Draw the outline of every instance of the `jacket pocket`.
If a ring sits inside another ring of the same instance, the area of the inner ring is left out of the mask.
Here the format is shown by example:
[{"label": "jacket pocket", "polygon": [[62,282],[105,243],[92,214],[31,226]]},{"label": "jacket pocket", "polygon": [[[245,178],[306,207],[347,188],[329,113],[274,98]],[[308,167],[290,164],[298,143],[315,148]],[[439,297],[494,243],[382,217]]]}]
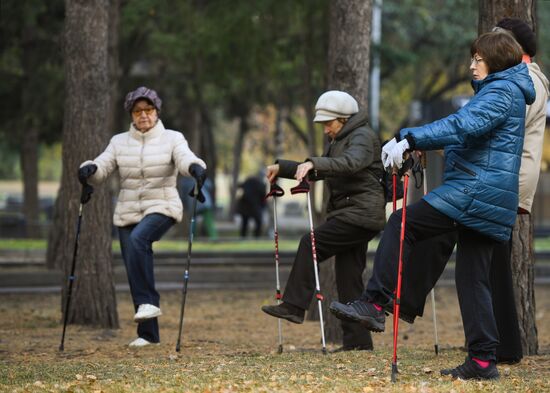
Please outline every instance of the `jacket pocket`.
[{"label": "jacket pocket", "polygon": [[458,162],[454,162],[454,168],[455,168],[464,172],[472,176],[472,177],[476,177],[478,175],[474,171],[470,169]]}]

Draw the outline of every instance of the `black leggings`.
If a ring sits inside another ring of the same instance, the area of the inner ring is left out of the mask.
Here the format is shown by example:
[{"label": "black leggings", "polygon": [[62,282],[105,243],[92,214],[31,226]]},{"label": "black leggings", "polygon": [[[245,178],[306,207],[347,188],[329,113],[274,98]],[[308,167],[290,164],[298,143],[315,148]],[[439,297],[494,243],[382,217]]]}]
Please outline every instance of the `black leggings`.
[{"label": "black leggings", "polygon": [[[490,269],[493,251],[498,242],[480,233],[458,224],[422,200],[406,207],[406,226],[403,251],[403,263],[407,264],[410,260],[411,250],[418,242],[454,231],[458,233],[455,277],[460,308],[470,355],[483,360],[495,360],[495,354],[498,343],[498,333],[493,312],[490,278]],[[363,297],[383,306],[392,302],[397,279],[401,217],[401,209],[392,214],[386,226],[375,257],[373,272]]]}]

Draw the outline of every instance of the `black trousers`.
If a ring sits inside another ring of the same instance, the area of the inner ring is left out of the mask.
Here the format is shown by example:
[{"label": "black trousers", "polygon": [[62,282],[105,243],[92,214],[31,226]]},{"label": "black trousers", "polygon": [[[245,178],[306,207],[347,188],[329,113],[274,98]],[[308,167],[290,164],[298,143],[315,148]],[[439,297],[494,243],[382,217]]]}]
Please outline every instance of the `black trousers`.
[{"label": "black trousers", "polygon": [[[378,232],[353,225],[337,219],[331,219],[314,229],[317,259],[319,263],[335,255],[335,272],[337,289],[339,301],[344,303],[359,298],[364,290],[362,274],[366,264],[366,255],[368,243]],[[287,281],[282,301],[307,310],[315,292],[315,276],[310,234],[306,233],[301,239],[291,272]],[[371,333],[359,324],[342,321],[341,325],[343,330],[343,346],[348,347],[361,346],[372,347]]]},{"label": "black trousers", "polygon": [[[422,200],[406,207],[406,226],[403,251],[403,264],[411,263],[411,251],[419,242],[436,237],[444,233],[457,232],[457,257],[455,277],[459,302],[469,354],[483,360],[496,360],[496,348],[498,344],[498,333],[493,312],[490,279],[490,268],[494,247],[499,243],[491,238],[458,224]],[[372,276],[367,285],[364,297],[368,300],[384,306],[392,303],[396,284],[399,253],[399,245],[402,209],[392,214],[386,226],[376,254]]]},{"label": "black trousers", "polygon": [[240,237],[247,237],[249,219],[253,219],[254,223],[254,237],[257,238],[261,236],[262,224],[263,219],[262,218],[262,211],[258,211],[251,214],[243,214],[242,219],[240,233]]},{"label": "black trousers", "polygon": [[[401,310],[411,316],[422,316],[426,297],[436,283],[444,269],[454,249],[457,239],[457,233],[451,232],[433,238],[422,241],[413,247],[409,261],[403,267],[402,283]],[[520,361],[523,356],[517,311],[515,305],[514,292],[511,268],[511,241],[504,243],[497,243],[494,247],[490,270],[490,277],[493,309],[499,335],[499,344],[496,351],[497,361]],[[390,282],[385,285],[395,285]]]}]

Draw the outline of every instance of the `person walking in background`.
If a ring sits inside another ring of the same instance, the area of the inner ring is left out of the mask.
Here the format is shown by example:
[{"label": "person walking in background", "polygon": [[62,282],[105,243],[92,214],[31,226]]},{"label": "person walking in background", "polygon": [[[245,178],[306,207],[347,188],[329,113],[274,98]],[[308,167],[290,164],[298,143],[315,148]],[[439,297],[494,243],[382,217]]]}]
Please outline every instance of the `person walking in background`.
[{"label": "person walking in background", "polygon": [[237,212],[241,217],[240,237],[247,237],[249,219],[254,220],[254,237],[259,238],[262,232],[263,216],[266,205],[265,197],[266,193],[266,184],[261,176],[250,176],[238,187],[242,190],[242,194],[237,203]]},{"label": "person walking in background", "polygon": [[[385,223],[385,204],[384,191],[378,179],[382,178],[383,169],[380,157],[381,147],[379,138],[368,125],[366,109],[359,110],[357,101],[346,92],[333,90],[323,93],[317,101],[314,122],[321,123],[329,141],[322,157],[309,157],[302,163],[279,159],[276,164],[267,167],[267,177],[271,183],[278,177],[300,180],[309,175],[312,180],[324,180],[329,193],[326,222],[314,229],[317,258],[319,263],[335,255],[335,269],[338,297],[343,303],[355,299],[364,291],[362,275],[366,265],[366,254],[369,241],[379,233]],[[268,314],[295,323],[302,323],[315,290],[314,267],[310,234],[306,233],[301,239],[280,305],[263,306],[262,310]],[[370,333],[362,326],[344,321],[341,325],[343,330],[343,346],[339,350],[371,350],[373,345]]]},{"label": "person walking in background", "polygon": [[[201,190],[202,196],[205,199],[201,201],[200,198],[197,202],[196,213],[201,219],[200,225],[195,234],[204,234],[211,240],[217,240],[218,236],[215,221],[215,204],[212,196],[213,194],[213,182],[207,177]],[[178,190],[183,204],[184,210],[190,214],[192,214],[193,204],[193,191],[195,183],[193,179],[185,176],[183,176],[178,179]]]},{"label": "person walking in background", "polygon": [[130,343],[129,347],[140,347],[160,342],[158,318],[162,313],[159,306],[160,296],[155,287],[152,243],[159,240],[176,221],[181,221],[183,213],[182,204],[176,188],[176,177],[178,172],[185,176],[192,176],[200,189],[206,177],[206,164],[189,149],[188,144],[182,133],[165,128],[159,117],[162,101],[154,90],[144,87],[140,87],[134,91],[128,93],[123,108],[132,116],[129,131],[115,135],[111,140],[105,151],[92,161],[86,161],[82,163],[78,172],[80,180],[88,180],[92,184],[100,184],[116,170],[120,178],[120,190],[114,214],[114,224],[118,227],[121,249],[135,310],[134,321],[138,323],[137,332],[138,338]]},{"label": "person walking in background", "polygon": [[[482,35],[475,40],[470,48],[471,60],[472,84],[475,94],[469,102],[457,112],[447,117],[424,126],[404,129],[383,148],[382,157],[385,167],[402,166],[404,152],[417,149],[424,151],[445,148],[445,171],[443,184],[430,192],[418,202],[407,207],[405,233],[403,245],[403,265],[410,263],[410,252],[418,242],[449,232],[458,232],[457,257],[455,275],[458,297],[469,354],[464,363],[455,368],[442,370],[441,374],[463,379],[494,379],[500,377],[496,365],[496,350],[498,343],[498,333],[493,311],[490,281],[490,269],[493,252],[499,242],[508,242],[516,218],[518,202],[518,180],[525,125],[525,105],[534,103],[535,91],[526,65],[522,62],[522,49],[509,33],[491,32]],[[385,327],[384,308],[392,303],[397,280],[397,267],[399,255],[402,209],[392,214],[386,226],[375,257],[373,272],[363,296],[347,304],[333,302],[329,308],[338,318],[357,322],[374,331],[383,331]]]}]

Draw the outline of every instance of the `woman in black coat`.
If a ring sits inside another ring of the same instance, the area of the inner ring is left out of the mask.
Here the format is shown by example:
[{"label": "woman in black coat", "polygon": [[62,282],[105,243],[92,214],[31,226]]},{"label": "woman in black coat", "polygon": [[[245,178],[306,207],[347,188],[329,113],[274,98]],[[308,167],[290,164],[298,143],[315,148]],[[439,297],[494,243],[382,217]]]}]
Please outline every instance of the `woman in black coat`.
[{"label": "woman in black coat", "polygon": [[[366,111],[359,111],[357,101],[347,93],[340,91],[329,91],[321,95],[316,105],[316,114],[314,122],[321,123],[329,141],[322,157],[310,157],[301,163],[281,159],[267,168],[267,176],[271,183],[278,177],[293,178],[300,181],[309,174],[310,179],[324,179],[329,193],[327,212],[327,221],[314,230],[317,258],[321,262],[335,255],[335,271],[339,301],[346,302],[352,300],[361,294],[364,288],[362,274],[365,267],[368,242],[383,228],[385,221],[385,201],[382,187],[378,180],[382,175],[381,148],[379,138],[368,125]],[[314,267],[309,233],[302,236],[281,304],[261,307],[267,314],[296,323],[302,323],[315,291]],[[361,326],[343,321],[342,325],[343,331],[343,350],[362,349],[372,349],[372,342],[369,332]]]}]

